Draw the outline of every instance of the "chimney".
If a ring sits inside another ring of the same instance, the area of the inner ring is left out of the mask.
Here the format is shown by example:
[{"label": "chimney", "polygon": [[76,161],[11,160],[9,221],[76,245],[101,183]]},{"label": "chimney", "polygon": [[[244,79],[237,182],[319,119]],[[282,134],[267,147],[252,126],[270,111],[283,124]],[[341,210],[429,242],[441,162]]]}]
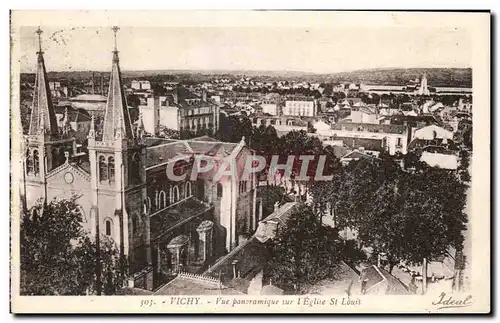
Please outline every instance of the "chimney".
[{"label": "chimney", "polygon": [[175,89],[174,90],[172,94],[173,98],[173,102],[174,104],[178,104],[178,93],[177,88]]},{"label": "chimney", "polygon": [[239,274],[238,265],[239,261],[236,259],[235,260],[234,259],[232,263],[233,269],[233,278],[239,278],[240,272]]},{"label": "chimney", "polygon": [[202,100],[205,102],[207,102],[207,95],[206,90],[203,90],[202,95]]},{"label": "chimney", "polygon": [[154,97],[148,97],[147,100],[147,106],[148,108],[152,108],[154,107],[155,99]]},{"label": "chimney", "polygon": [[276,202],[274,205],[274,212],[277,212],[279,208],[279,202]]}]

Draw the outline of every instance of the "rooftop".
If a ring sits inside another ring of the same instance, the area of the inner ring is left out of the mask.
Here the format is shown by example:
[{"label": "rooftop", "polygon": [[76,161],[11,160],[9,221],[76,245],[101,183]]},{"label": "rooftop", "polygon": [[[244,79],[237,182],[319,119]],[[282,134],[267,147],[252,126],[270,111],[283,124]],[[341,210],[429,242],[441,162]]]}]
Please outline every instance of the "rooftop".
[{"label": "rooftop", "polygon": [[232,263],[235,259],[239,261],[238,266],[241,278],[245,279],[248,277],[252,278],[256,273],[262,269],[269,259],[270,255],[266,245],[260,242],[254,236],[234,249],[225,256],[220,259],[210,268],[205,273],[205,275],[216,274],[220,272],[222,281],[228,284],[233,278],[233,267]]},{"label": "rooftop", "polygon": [[100,102],[104,102],[104,104],[107,100],[107,97],[97,94],[81,94],[69,99],[71,101],[83,101]]},{"label": "rooftop", "polygon": [[407,129],[405,126],[401,125],[374,124],[358,123],[344,122],[340,122],[332,125],[332,129],[336,130],[353,131],[359,132],[362,131],[380,133],[386,133],[403,134]]},{"label": "rooftop", "polygon": [[362,270],[360,280],[365,282],[364,290],[365,290],[364,294],[399,295],[410,295],[411,293],[408,289],[402,282],[385,270],[374,265]]},{"label": "rooftop", "polygon": [[150,167],[167,162],[176,156],[198,154],[202,154],[208,156],[220,156],[224,157],[230,155],[239,144],[222,142],[207,136],[187,140],[180,140],[156,138],[149,138],[147,144],[149,146],[146,151],[146,167]]},{"label": "rooftop", "polygon": [[[255,233],[255,238],[264,243],[270,239],[274,238],[276,234],[276,229],[278,225],[286,226],[286,222],[292,213],[292,209],[296,206],[297,202],[288,202],[260,222],[258,227]],[[267,222],[272,222],[276,223],[275,225]]]},{"label": "rooftop", "polygon": [[159,239],[180,225],[200,215],[209,210],[212,206],[207,205],[193,197],[190,197],[172,206],[166,208],[153,214],[150,218],[151,236],[151,241]]},{"label": "rooftop", "polygon": [[172,280],[155,291],[153,295],[233,295],[244,294],[232,288],[225,286],[217,279],[209,276],[181,273]]}]

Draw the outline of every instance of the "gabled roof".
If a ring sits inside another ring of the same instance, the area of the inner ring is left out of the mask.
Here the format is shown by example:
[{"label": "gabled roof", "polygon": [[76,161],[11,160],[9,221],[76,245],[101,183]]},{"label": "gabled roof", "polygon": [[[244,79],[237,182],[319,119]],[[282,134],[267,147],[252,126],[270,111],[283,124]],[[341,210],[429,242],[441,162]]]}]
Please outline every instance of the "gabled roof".
[{"label": "gabled roof", "polygon": [[266,285],[262,287],[261,295],[283,295],[284,293],[285,292],[281,289],[273,285]]},{"label": "gabled roof", "polygon": [[283,225],[286,225],[286,221],[287,221],[291,214],[291,210],[297,205],[297,202],[290,202],[286,203],[277,210],[261,221],[264,222],[273,221],[278,222]]},{"label": "gabled roof", "polygon": [[341,160],[352,159],[357,160],[362,158],[367,159],[372,159],[377,157],[370,154],[365,153],[357,149],[353,151],[348,153],[341,158]]},{"label": "gabled roof", "polygon": [[394,295],[410,295],[412,294],[404,284],[395,277],[385,270],[374,265],[372,265],[362,271],[360,279],[363,283],[364,280],[364,294]]},{"label": "gabled roof", "polygon": [[73,170],[73,172],[77,174],[87,181],[90,182],[90,174],[83,168],[73,163],[69,163],[67,162],[52,170],[47,174],[47,178],[50,178],[54,176],[59,173],[60,173],[69,169]]},{"label": "gabled roof", "polygon": [[277,225],[285,226],[288,219],[292,213],[292,209],[297,205],[297,202],[290,202],[286,203],[263,220],[259,222],[259,225],[254,235],[257,240],[263,243],[267,242],[269,239],[273,239],[276,234]]},{"label": "gabled roof", "polygon": [[235,259],[239,261],[238,266],[241,278],[246,279],[251,279],[261,270],[269,260],[270,256],[269,251],[266,244],[262,243],[254,237],[252,237],[232,250],[226,255],[220,259],[203,274],[205,275],[221,273],[222,280],[229,283],[233,278],[233,267],[232,263]]}]

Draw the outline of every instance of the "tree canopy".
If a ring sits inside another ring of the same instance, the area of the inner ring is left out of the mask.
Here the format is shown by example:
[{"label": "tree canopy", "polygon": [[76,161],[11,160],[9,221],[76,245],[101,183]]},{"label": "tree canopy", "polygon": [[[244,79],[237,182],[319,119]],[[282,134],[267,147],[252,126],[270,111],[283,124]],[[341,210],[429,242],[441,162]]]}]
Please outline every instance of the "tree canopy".
[{"label": "tree canopy", "polygon": [[83,295],[96,293],[98,289],[96,265],[99,258],[101,263],[100,285],[104,294],[110,295],[122,286],[122,277],[119,273],[120,265],[119,254],[113,241],[103,236],[100,243],[99,254],[95,243],[84,230],[82,226],[83,216],[79,207],[75,202],[76,196],[68,199],[54,200],[44,206],[40,201],[23,215],[20,227],[20,243],[21,269],[20,290],[22,295]]},{"label": "tree canopy", "polygon": [[352,162],[330,182],[315,183],[311,190],[317,208],[324,210],[328,202],[333,206],[337,225],[341,229],[347,227],[357,229],[359,240],[365,245],[373,247],[376,252],[386,252],[391,267],[399,261],[405,261],[418,264],[425,258],[433,258],[444,254],[450,246],[459,248],[463,240],[462,232],[467,222],[467,217],[464,211],[465,203],[466,185],[459,180],[457,172],[428,167],[423,167],[412,173],[403,171],[389,158],[384,157],[380,160]]},{"label": "tree canopy", "polygon": [[292,213],[285,226],[278,228],[278,233],[273,245],[273,257],[268,264],[268,273],[274,284],[283,288],[288,292],[303,293],[308,285],[313,284],[324,279],[335,279],[342,256],[343,245],[338,238],[338,234],[336,230],[322,225],[311,208],[305,205],[301,205]]}]

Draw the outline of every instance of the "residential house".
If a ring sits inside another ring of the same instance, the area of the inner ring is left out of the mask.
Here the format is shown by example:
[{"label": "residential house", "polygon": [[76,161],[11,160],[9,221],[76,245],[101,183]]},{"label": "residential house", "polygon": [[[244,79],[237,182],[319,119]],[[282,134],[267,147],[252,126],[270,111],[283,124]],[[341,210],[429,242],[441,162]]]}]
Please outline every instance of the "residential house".
[{"label": "residential house", "polygon": [[170,94],[166,96],[153,97],[147,98],[147,105],[139,105],[139,110],[142,115],[145,129],[149,134],[157,134],[160,126],[163,126],[169,129],[181,131],[186,130],[194,132],[205,130],[215,133],[219,127],[219,106],[210,102],[206,96],[206,92],[200,97],[183,88],[177,88]]},{"label": "residential house", "polygon": [[285,105],[282,110],[282,114],[285,116],[307,116],[314,117],[317,113],[317,106],[315,101],[313,98],[302,96],[290,96],[285,99]]},{"label": "residential house", "polygon": [[373,265],[361,271],[360,279],[361,283],[361,294],[366,295],[412,295],[413,293],[402,282],[385,270],[379,267]]},{"label": "residential house", "polygon": [[408,127],[398,125],[376,124],[357,123],[347,122],[339,122],[331,126],[331,129],[324,131],[318,131],[315,135],[324,140],[342,140],[344,145],[351,147],[353,149],[363,147],[368,150],[385,151],[392,155],[399,153],[406,154],[409,138],[409,134]]}]

